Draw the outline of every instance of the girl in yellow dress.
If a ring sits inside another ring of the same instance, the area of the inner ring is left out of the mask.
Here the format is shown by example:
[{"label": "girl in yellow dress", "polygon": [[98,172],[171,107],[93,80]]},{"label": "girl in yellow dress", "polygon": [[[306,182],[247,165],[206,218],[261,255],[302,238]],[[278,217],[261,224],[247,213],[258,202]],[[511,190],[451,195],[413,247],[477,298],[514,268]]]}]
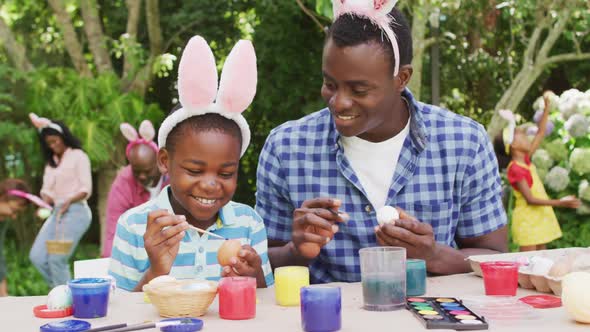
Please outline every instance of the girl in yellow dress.
[{"label": "girl in yellow dress", "polygon": [[578,208],[581,204],[580,200],[573,196],[568,196],[561,199],[549,199],[542,182],[537,172],[535,165],[531,163],[530,157],[539,146],[545,135],[549,112],[549,99],[547,94],[544,95],[545,108],[536,134],[532,142],[528,139],[524,128],[516,128],[513,114],[508,111],[501,111],[504,118],[510,123],[494,141],[494,145],[500,167],[507,167],[507,177],[514,190],[515,203],[512,215],[512,224],[511,229],[513,241],[520,246],[520,251],[546,250],[546,244],[562,236],[561,230],[552,207],[573,208]]}]

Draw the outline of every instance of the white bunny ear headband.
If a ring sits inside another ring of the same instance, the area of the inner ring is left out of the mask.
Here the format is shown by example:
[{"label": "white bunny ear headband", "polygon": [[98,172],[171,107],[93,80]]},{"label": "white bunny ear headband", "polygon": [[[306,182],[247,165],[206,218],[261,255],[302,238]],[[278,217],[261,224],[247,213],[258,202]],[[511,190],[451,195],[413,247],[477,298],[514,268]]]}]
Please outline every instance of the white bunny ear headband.
[{"label": "white bunny ear headband", "polygon": [[52,122],[49,119],[37,116],[35,113],[29,113],[29,117],[31,121],[35,128],[40,132],[44,129],[47,128],[51,128],[57,131],[63,135],[63,129],[57,124]]},{"label": "white bunny ear headband", "polygon": [[188,43],[183,52],[179,65],[178,83],[179,97],[182,108],[170,114],[161,125],[158,138],[160,148],[165,147],[167,137],[176,125],[191,117],[211,113],[219,114],[237,123],[241,131],[242,137],[241,157],[250,143],[250,130],[247,122],[242,114],[252,102],[256,91],[257,78],[256,57],[252,42],[245,40],[241,40],[236,43],[225,62],[218,88],[218,79],[214,56],[206,41],[201,36],[194,36]]},{"label": "white bunny ear headband", "polygon": [[332,0],[333,4],[334,21],[339,17],[345,14],[350,14],[370,19],[375,24],[381,28],[386,34],[392,45],[394,54],[395,61],[394,76],[397,76],[399,72],[400,63],[399,46],[396,37],[390,25],[393,21],[393,17],[389,14],[399,0]]},{"label": "white bunny ear headband", "polygon": [[508,155],[510,151],[510,146],[514,139],[514,134],[516,127],[516,121],[515,116],[513,112],[509,110],[498,110],[499,114],[502,118],[508,122],[508,123],[502,132],[502,137],[506,154]]},{"label": "white bunny ear headband", "polygon": [[155,130],[152,123],[148,120],[144,120],[140,125],[139,130],[139,135],[133,126],[128,123],[123,123],[120,125],[120,129],[125,138],[129,141],[126,148],[126,155],[129,159],[129,154],[132,148],[137,145],[141,144],[145,144],[151,148],[157,153],[159,150],[158,146],[153,142],[155,135]]}]

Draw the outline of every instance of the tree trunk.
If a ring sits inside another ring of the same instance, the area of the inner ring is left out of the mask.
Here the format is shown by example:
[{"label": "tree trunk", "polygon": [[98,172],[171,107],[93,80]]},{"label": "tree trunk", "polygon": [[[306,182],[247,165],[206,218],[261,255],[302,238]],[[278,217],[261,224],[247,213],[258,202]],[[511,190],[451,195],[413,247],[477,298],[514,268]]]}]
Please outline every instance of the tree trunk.
[{"label": "tree trunk", "polygon": [[113,71],[112,63],[106,44],[106,39],[103,32],[101,22],[98,13],[98,5],[95,0],[81,0],[80,5],[81,13],[84,20],[84,27],[89,43],[89,47],[93,55],[95,65],[99,73],[109,72]]},{"label": "tree trunk", "polygon": [[83,49],[78,39],[69,15],[65,10],[63,2],[60,0],[48,0],[49,3],[55,14],[56,19],[62,31],[64,38],[64,44],[76,70],[83,76],[88,77],[92,76],[91,72],[84,58]]},{"label": "tree trunk", "polygon": [[[141,0],[126,0],[126,4],[128,11],[128,15],[126,31],[127,37],[132,43],[136,43],[137,36],[139,17],[141,6]],[[132,52],[126,51],[124,57],[124,61],[123,74],[122,76],[123,80],[126,80],[128,76],[134,65],[132,59]]]},{"label": "tree trunk", "polygon": [[25,48],[19,43],[18,43],[9,27],[6,24],[1,15],[0,18],[0,40],[5,49],[7,54],[10,59],[19,70],[25,71],[29,71],[33,69],[32,65],[28,59]]},{"label": "tree trunk", "polygon": [[413,11],[411,32],[412,36],[414,53],[413,60],[412,59],[413,74],[408,86],[415,98],[419,100],[421,97],[422,77],[424,56],[429,44],[427,44],[426,35],[429,18],[432,8],[430,1],[417,1],[411,10]]},{"label": "tree trunk", "polygon": [[138,72],[132,82],[128,86],[124,88],[127,91],[133,91],[142,96],[145,95],[146,90],[153,80],[153,74],[152,67],[157,57],[161,54],[163,45],[163,38],[160,23],[159,4],[158,0],[146,0],[146,17],[148,29],[148,33],[150,44],[150,56],[145,66],[140,70]]},{"label": "tree trunk", "polygon": [[111,185],[115,178],[118,170],[115,166],[110,165],[104,167],[98,171],[97,177],[98,181],[97,186],[98,195],[97,200],[97,206],[99,215],[100,231],[100,243],[101,253],[103,248],[106,232],[106,220],[107,200]]}]

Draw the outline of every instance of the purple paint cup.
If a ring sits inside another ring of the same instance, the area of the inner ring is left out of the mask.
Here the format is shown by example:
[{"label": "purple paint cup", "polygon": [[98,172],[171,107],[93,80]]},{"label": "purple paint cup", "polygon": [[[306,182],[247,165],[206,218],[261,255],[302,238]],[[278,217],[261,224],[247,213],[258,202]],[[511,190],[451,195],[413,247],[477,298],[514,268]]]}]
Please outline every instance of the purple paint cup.
[{"label": "purple paint cup", "polygon": [[109,298],[109,293],[111,286],[111,280],[104,278],[80,278],[69,281],[68,285],[71,291],[73,299],[73,315],[77,318],[97,318],[106,316]]},{"label": "purple paint cup", "polygon": [[331,332],[341,330],[342,319],[341,314],[341,289],[338,287],[322,286],[309,286],[300,288],[301,317],[302,327],[305,332]]}]

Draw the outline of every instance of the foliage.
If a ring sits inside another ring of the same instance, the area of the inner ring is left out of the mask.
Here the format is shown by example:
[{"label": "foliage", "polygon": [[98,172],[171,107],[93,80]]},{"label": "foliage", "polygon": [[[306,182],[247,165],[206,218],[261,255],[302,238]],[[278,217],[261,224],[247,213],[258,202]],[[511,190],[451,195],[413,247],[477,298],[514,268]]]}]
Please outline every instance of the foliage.
[{"label": "foliage", "polygon": [[127,122],[137,125],[144,119],[149,119],[157,123],[162,119],[162,113],[157,105],[153,104],[146,105],[142,97],[129,93],[122,93],[119,88],[121,83],[115,75],[106,73],[93,78],[84,78],[71,68],[45,68],[37,70],[30,75],[27,81],[25,97],[27,101],[27,110],[36,114],[54,119],[60,119],[68,125],[74,134],[81,139],[84,148],[91,160],[93,169],[98,169],[106,163],[112,163],[117,160],[121,160],[120,156],[114,154],[121,152],[120,146],[124,146],[122,136],[119,130],[120,123]]},{"label": "foliage", "polygon": [[[46,284],[41,275],[29,260],[28,254],[28,250],[20,250],[14,240],[6,241],[3,249],[6,260],[8,273],[7,277],[8,291],[11,296],[23,296],[46,295],[49,291],[48,285]],[[77,260],[91,259],[98,258],[99,254],[99,249],[96,244],[86,243],[80,243],[70,261],[70,271],[73,276],[73,262]]]}]

